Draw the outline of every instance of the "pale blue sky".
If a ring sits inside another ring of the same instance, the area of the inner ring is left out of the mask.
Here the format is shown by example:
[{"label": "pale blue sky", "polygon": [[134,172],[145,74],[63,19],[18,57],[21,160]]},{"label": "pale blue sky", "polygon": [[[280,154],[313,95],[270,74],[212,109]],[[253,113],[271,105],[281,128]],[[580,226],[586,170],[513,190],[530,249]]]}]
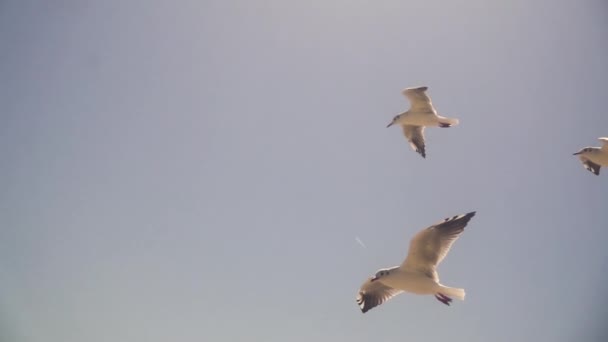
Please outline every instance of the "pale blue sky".
[{"label": "pale blue sky", "polygon": [[[608,113],[605,108],[608,85],[608,4],[604,1],[354,1],[350,0],[270,1],[61,1],[7,0],[0,2],[0,101],[1,105],[0,152],[0,340],[17,342],[258,341],[599,341],[607,340],[608,220],[608,169],[597,177],[586,171],[572,153],[608,134]],[[413,233],[445,217],[475,210],[477,214],[440,268],[442,283],[467,289],[467,299],[448,308],[431,297],[402,295],[363,315],[354,301],[360,284],[379,268],[400,264]],[[398,128],[384,128],[394,115],[408,107],[400,89],[427,84],[438,111],[462,122],[456,128],[427,130],[427,160],[410,149]],[[368,246],[365,250],[354,240],[357,236]]]}]

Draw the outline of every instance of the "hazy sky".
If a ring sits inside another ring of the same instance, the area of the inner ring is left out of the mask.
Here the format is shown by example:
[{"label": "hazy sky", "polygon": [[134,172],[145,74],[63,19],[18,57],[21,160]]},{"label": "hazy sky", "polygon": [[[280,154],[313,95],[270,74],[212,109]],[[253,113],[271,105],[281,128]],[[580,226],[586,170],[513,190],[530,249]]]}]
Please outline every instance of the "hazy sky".
[{"label": "hazy sky", "polygon": [[[608,221],[608,168],[598,177],[585,170],[573,153],[586,146],[599,146],[598,137],[608,135],[608,112],[605,108],[608,85],[608,5],[604,0],[430,1],[281,0],[267,1],[7,0],[0,2],[0,189],[0,340],[12,342],[325,341],[607,341]],[[439,269],[443,284],[466,288],[467,300],[446,307],[430,296],[401,295],[363,315],[354,301],[359,285],[378,268],[400,264],[413,233],[445,217],[474,210],[478,212]],[[457,128],[427,130],[427,160],[411,150],[398,127],[385,128],[394,115],[408,108],[402,88],[427,84],[437,110],[444,115],[461,119]]]}]

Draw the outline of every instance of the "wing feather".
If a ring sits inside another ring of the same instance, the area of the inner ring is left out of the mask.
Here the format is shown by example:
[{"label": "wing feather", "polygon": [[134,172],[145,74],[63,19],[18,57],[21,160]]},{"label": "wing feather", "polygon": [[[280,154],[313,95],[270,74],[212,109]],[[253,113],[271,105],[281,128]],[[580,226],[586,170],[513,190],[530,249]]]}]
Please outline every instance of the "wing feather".
[{"label": "wing feather", "polygon": [[579,158],[585,168],[586,169],[596,175],[599,175],[601,166],[600,165],[593,162],[585,157],[581,155]]},{"label": "wing feather", "polygon": [[362,312],[365,313],[371,309],[382,304],[403,291],[389,287],[385,285],[378,281],[371,281],[372,278],[369,278],[361,287],[358,293],[356,300]]},{"label": "wing feather", "polygon": [[435,112],[430,98],[426,93],[429,87],[425,86],[419,87],[405,88],[402,93],[409,101],[411,106],[411,110],[422,111]]},{"label": "wing feather", "polygon": [[475,215],[475,211],[469,213],[448,218],[417,233],[411,240],[408,254],[401,267],[408,270],[420,272],[425,274],[432,278],[437,279],[436,267],[445,257],[453,244],[464,230],[470,220]]},{"label": "wing feather", "polygon": [[425,126],[420,126],[402,125],[403,132],[413,150],[417,152],[424,158],[426,157],[425,144],[424,130]]},{"label": "wing feather", "polygon": [[608,137],[601,137],[597,139],[603,143],[603,144],[601,148],[603,150],[607,150],[608,148]]}]

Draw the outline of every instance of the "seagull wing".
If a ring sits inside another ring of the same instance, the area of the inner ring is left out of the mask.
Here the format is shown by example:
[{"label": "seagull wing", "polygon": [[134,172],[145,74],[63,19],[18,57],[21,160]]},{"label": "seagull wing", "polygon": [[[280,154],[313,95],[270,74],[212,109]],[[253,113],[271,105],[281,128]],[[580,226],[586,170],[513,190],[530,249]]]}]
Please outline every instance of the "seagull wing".
[{"label": "seagull wing", "polygon": [[579,158],[585,168],[586,169],[596,175],[599,175],[601,166],[595,163],[594,163],[585,157],[581,155]]},{"label": "seagull wing", "polygon": [[391,298],[403,292],[402,290],[395,289],[387,286],[378,281],[371,281],[372,278],[369,278],[361,287],[358,293],[356,300],[362,312],[365,313],[371,309],[382,304]]},{"label": "seagull wing", "polygon": [[603,143],[603,145],[601,149],[604,150],[608,150],[608,137],[602,137],[597,139]]},{"label": "seagull wing", "polygon": [[407,88],[402,91],[402,94],[409,100],[412,110],[417,110],[415,111],[434,113],[434,109],[430,97],[426,93],[427,88],[429,87],[423,86],[421,87]]},{"label": "seagull wing", "polygon": [[424,158],[426,157],[424,135],[424,126],[420,126],[402,125],[403,131],[405,136],[410,144],[410,146]]},{"label": "seagull wing", "polygon": [[469,213],[448,218],[417,233],[411,240],[408,255],[400,267],[406,270],[419,272],[437,280],[436,266],[442,261],[449,251],[452,245],[458,238],[470,220],[475,215],[475,211]]}]

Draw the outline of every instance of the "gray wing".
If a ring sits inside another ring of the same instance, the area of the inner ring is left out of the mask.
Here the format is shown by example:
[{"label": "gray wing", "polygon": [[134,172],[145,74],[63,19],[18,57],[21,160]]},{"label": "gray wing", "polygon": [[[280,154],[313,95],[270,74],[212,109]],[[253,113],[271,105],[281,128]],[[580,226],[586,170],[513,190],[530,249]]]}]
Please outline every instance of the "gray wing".
[{"label": "gray wing", "polygon": [[445,257],[453,244],[458,238],[470,220],[475,215],[475,211],[469,213],[448,218],[417,233],[411,240],[408,255],[400,267],[409,270],[423,273],[432,278],[437,280],[436,267]]},{"label": "gray wing", "polygon": [[601,166],[597,164],[582,156],[579,156],[579,158],[585,168],[586,169],[596,175],[599,175]]},{"label": "gray wing", "polygon": [[402,125],[403,131],[405,136],[410,144],[410,146],[424,158],[426,157],[424,135],[424,126],[420,126]]},{"label": "gray wing", "polygon": [[429,87],[425,86],[419,87],[407,88],[402,91],[402,93],[409,101],[412,109],[418,111],[422,111],[435,112],[430,98],[426,93]]},{"label": "gray wing", "polygon": [[600,148],[603,150],[607,150],[608,148],[608,137],[601,137],[597,139],[603,143],[603,146]]},{"label": "gray wing", "polygon": [[371,309],[382,304],[391,298],[404,291],[396,289],[387,286],[378,281],[371,281],[370,277],[361,287],[359,291],[357,296],[356,301],[360,308],[363,313],[365,313]]}]

